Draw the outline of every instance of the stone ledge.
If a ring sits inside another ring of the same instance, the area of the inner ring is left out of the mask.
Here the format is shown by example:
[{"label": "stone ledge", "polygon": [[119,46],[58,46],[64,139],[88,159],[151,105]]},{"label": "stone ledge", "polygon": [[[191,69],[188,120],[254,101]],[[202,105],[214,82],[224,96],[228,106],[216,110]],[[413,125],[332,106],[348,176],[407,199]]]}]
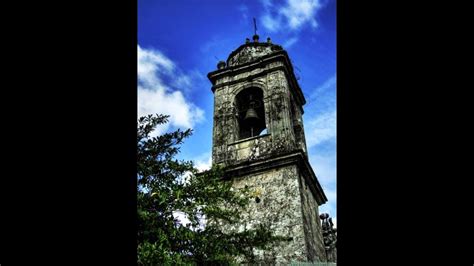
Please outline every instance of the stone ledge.
[{"label": "stone ledge", "polygon": [[271,135],[272,134],[269,133],[265,134],[257,136],[247,138],[238,140],[228,144],[229,145],[233,145],[248,141],[253,140],[260,138],[266,137]]},{"label": "stone ledge", "polygon": [[299,151],[284,154],[280,154],[275,157],[271,158],[250,161],[246,161],[235,165],[229,165],[225,173],[227,174],[226,178],[231,178],[237,176],[241,176],[270,170],[279,167],[295,164],[299,166],[302,175],[308,184],[313,195],[319,205],[325,204],[328,200],[311,166],[305,156],[303,152],[298,150]]},{"label": "stone ledge", "polygon": [[[207,77],[213,85],[211,88],[213,94],[217,88],[241,82],[250,80],[256,77],[272,72],[276,70],[282,70],[285,74],[290,85],[294,89],[290,91],[295,94],[297,102],[302,106],[307,102],[297,81],[293,70],[293,66],[286,51],[282,50],[277,52],[261,57],[253,61],[240,65],[234,66],[220,70],[218,70],[208,73]],[[278,62],[276,61],[282,62],[284,66],[280,66],[269,69],[262,70],[262,71],[254,75],[234,81],[232,81],[216,85],[216,80],[224,76],[231,75],[236,75],[240,73],[248,72],[249,69],[260,68],[272,62]]]}]

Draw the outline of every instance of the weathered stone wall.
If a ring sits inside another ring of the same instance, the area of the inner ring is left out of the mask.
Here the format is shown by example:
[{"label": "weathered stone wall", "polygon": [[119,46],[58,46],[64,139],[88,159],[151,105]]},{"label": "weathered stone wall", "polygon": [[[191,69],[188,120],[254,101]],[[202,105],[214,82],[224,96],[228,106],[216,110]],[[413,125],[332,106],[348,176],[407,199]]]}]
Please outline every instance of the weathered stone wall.
[{"label": "weathered stone wall", "polygon": [[300,184],[300,191],[302,206],[302,213],[305,236],[306,245],[308,249],[308,261],[327,261],[324,244],[323,238],[321,232],[322,232],[321,223],[319,216],[318,205],[306,182],[304,177],[301,175],[299,176]]},{"label": "weathered stone wall", "polygon": [[272,156],[271,142],[272,136],[269,134],[264,135],[229,144],[227,150],[227,158],[229,162],[235,163],[239,163],[245,161],[250,161],[258,158],[260,159]]},{"label": "weathered stone wall", "polygon": [[296,144],[305,154],[307,157],[307,152],[305,136],[304,132],[303,117],[302,109],[298,106],[296,105],[292,95],[290,95],[291,97],[290,102],[291,100],[291,115],[293,128],[293,132],[295,136],[295,140]]},{"label": "weathered stone wall", "polygon": [[[243,213],[244,218],[237,228],[229,228],[235,230],[241,230],[253,228],[260,223],[265,223],[275,234],[287,237],[291,237],[292,241],[284,241],[269,251],[256,250],[255,253],[260,260],[266,264],[282,263],[283,264],[293,261],[306,261],[308,257],[304,232],[302,205],[300,193],[300,184],[298,170],[296,165],[291,165],[273,169],[269,171],[246,176],[243,176],[233,179],[233,185],[235,189],[249,188],[253,197],[249,206]],[[258,196],[259,202],[255,201]]]},{"label": "weathered stone wall", "polygon": [[267,46],[250,46],[246,47],[240,51],[235,55],[233,57],[229,58],[228,62],[229,66],[234,66],[239,64],[243,64],[252,61],[252,59],[265,56],[266,55],[273,53],[275,51],[274,47],[270,45],[265,45]]},{"label": "weathered stone wall", "polygon": [[[271,142],[273,152],[279,152],[298,149],[302,147],[301,145],[295,145],[296,141],[295,133],[293,127],[293,115],[302,121],[300,112],[292,113],[291,109],[290,90],[283,71],[277,70],[254,79],[250,82],[244,79],[251,73],[247,72],[241,74],[229,77],[228,81],[237,80],[244,78],[241,82],[231,85],[221,87],[215,91],[214,112],[213,149],[213,162],[228,164],[228,162],[235,162],[232,153],[234,144],[238,140],[238,123],[236,117],[235,97],[242,89],[250,87],[257,87],[263,90],[263,101],[265,113],[265,119],[268,133],[273,136],[267,140]],[[278,61],[267,66],[274,65],[278,65]],[[257,73],[262,71],[262,69],[256,69]]]}]

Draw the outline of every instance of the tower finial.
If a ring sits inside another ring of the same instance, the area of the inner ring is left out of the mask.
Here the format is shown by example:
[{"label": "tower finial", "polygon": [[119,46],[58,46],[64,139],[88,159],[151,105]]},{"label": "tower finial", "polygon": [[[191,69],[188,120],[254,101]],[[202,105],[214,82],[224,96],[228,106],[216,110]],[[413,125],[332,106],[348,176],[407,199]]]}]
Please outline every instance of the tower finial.
[{"label": "tower finial", "polygon": [[258,34],[257,36],[257,31],[256,20],[257,19],[253,18],[254,24],[254,33],[255,33],[253,37],[254,42],[258,42],[259,38]]},{"label": "tower finial", "polygon": [[253,20],[254,22],[254,35],[257,35],[257,31],[256,20],[254,16]]}]

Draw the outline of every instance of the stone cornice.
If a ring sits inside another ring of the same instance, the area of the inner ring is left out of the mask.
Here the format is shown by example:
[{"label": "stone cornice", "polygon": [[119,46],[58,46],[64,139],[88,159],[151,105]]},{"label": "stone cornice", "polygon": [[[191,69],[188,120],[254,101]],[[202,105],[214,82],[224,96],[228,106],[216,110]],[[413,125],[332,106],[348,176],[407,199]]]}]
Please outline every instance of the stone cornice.
[{"label": "stone cornice", "polygon": [[284,154],[280,154],[274,157],[258,160],[243,162],[235,165],[231,165],[226,168],[226,174],[228,178],[256,173],[283,166],[290,165],[298,165],[303,176],[318,204],[321,205],[327,202],[328,200],[312,168],[303,152],[299,150]]},{"label": "stone cornice", "polygon": [[[265,56],[260,57],[253,61],[244,64],[228,67],[211,72],[207,76],[213,85],[211,89],[213,93],[219,88],[225,86],[234,84],[245,81],[251,80],[255,78],[277,70],[282,70],[285,74],[291,88],[291,91],[294,95],[297,102],[302,107],[306,102],[305,98],[294,74],[293,67],[286,51],[282,50]],[[228,76],[234,76],[246,72],[250,72],[252,69],[265,67],[266,65],[275,61],[279,61],[283,63],[283,66],[279,66],[263,70],[260,72],[241,79],[221,83],[217,85],[215,84],[218,79]]]}]

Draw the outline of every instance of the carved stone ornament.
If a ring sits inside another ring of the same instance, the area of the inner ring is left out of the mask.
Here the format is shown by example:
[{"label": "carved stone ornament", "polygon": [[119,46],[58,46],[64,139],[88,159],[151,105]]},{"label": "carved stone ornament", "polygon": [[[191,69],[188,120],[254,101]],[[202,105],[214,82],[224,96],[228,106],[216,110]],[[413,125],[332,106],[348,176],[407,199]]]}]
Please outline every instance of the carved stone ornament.
[{"label": "carved stone ornament", "polygon": [[272,48],[269,46],[250,46],[244,48],[238,53],[231,58],[230,58],[229,62],[229,66],[231,66],[243,64],[253,61],[259,58],[260,57],[267,55],[273,52]]}]

